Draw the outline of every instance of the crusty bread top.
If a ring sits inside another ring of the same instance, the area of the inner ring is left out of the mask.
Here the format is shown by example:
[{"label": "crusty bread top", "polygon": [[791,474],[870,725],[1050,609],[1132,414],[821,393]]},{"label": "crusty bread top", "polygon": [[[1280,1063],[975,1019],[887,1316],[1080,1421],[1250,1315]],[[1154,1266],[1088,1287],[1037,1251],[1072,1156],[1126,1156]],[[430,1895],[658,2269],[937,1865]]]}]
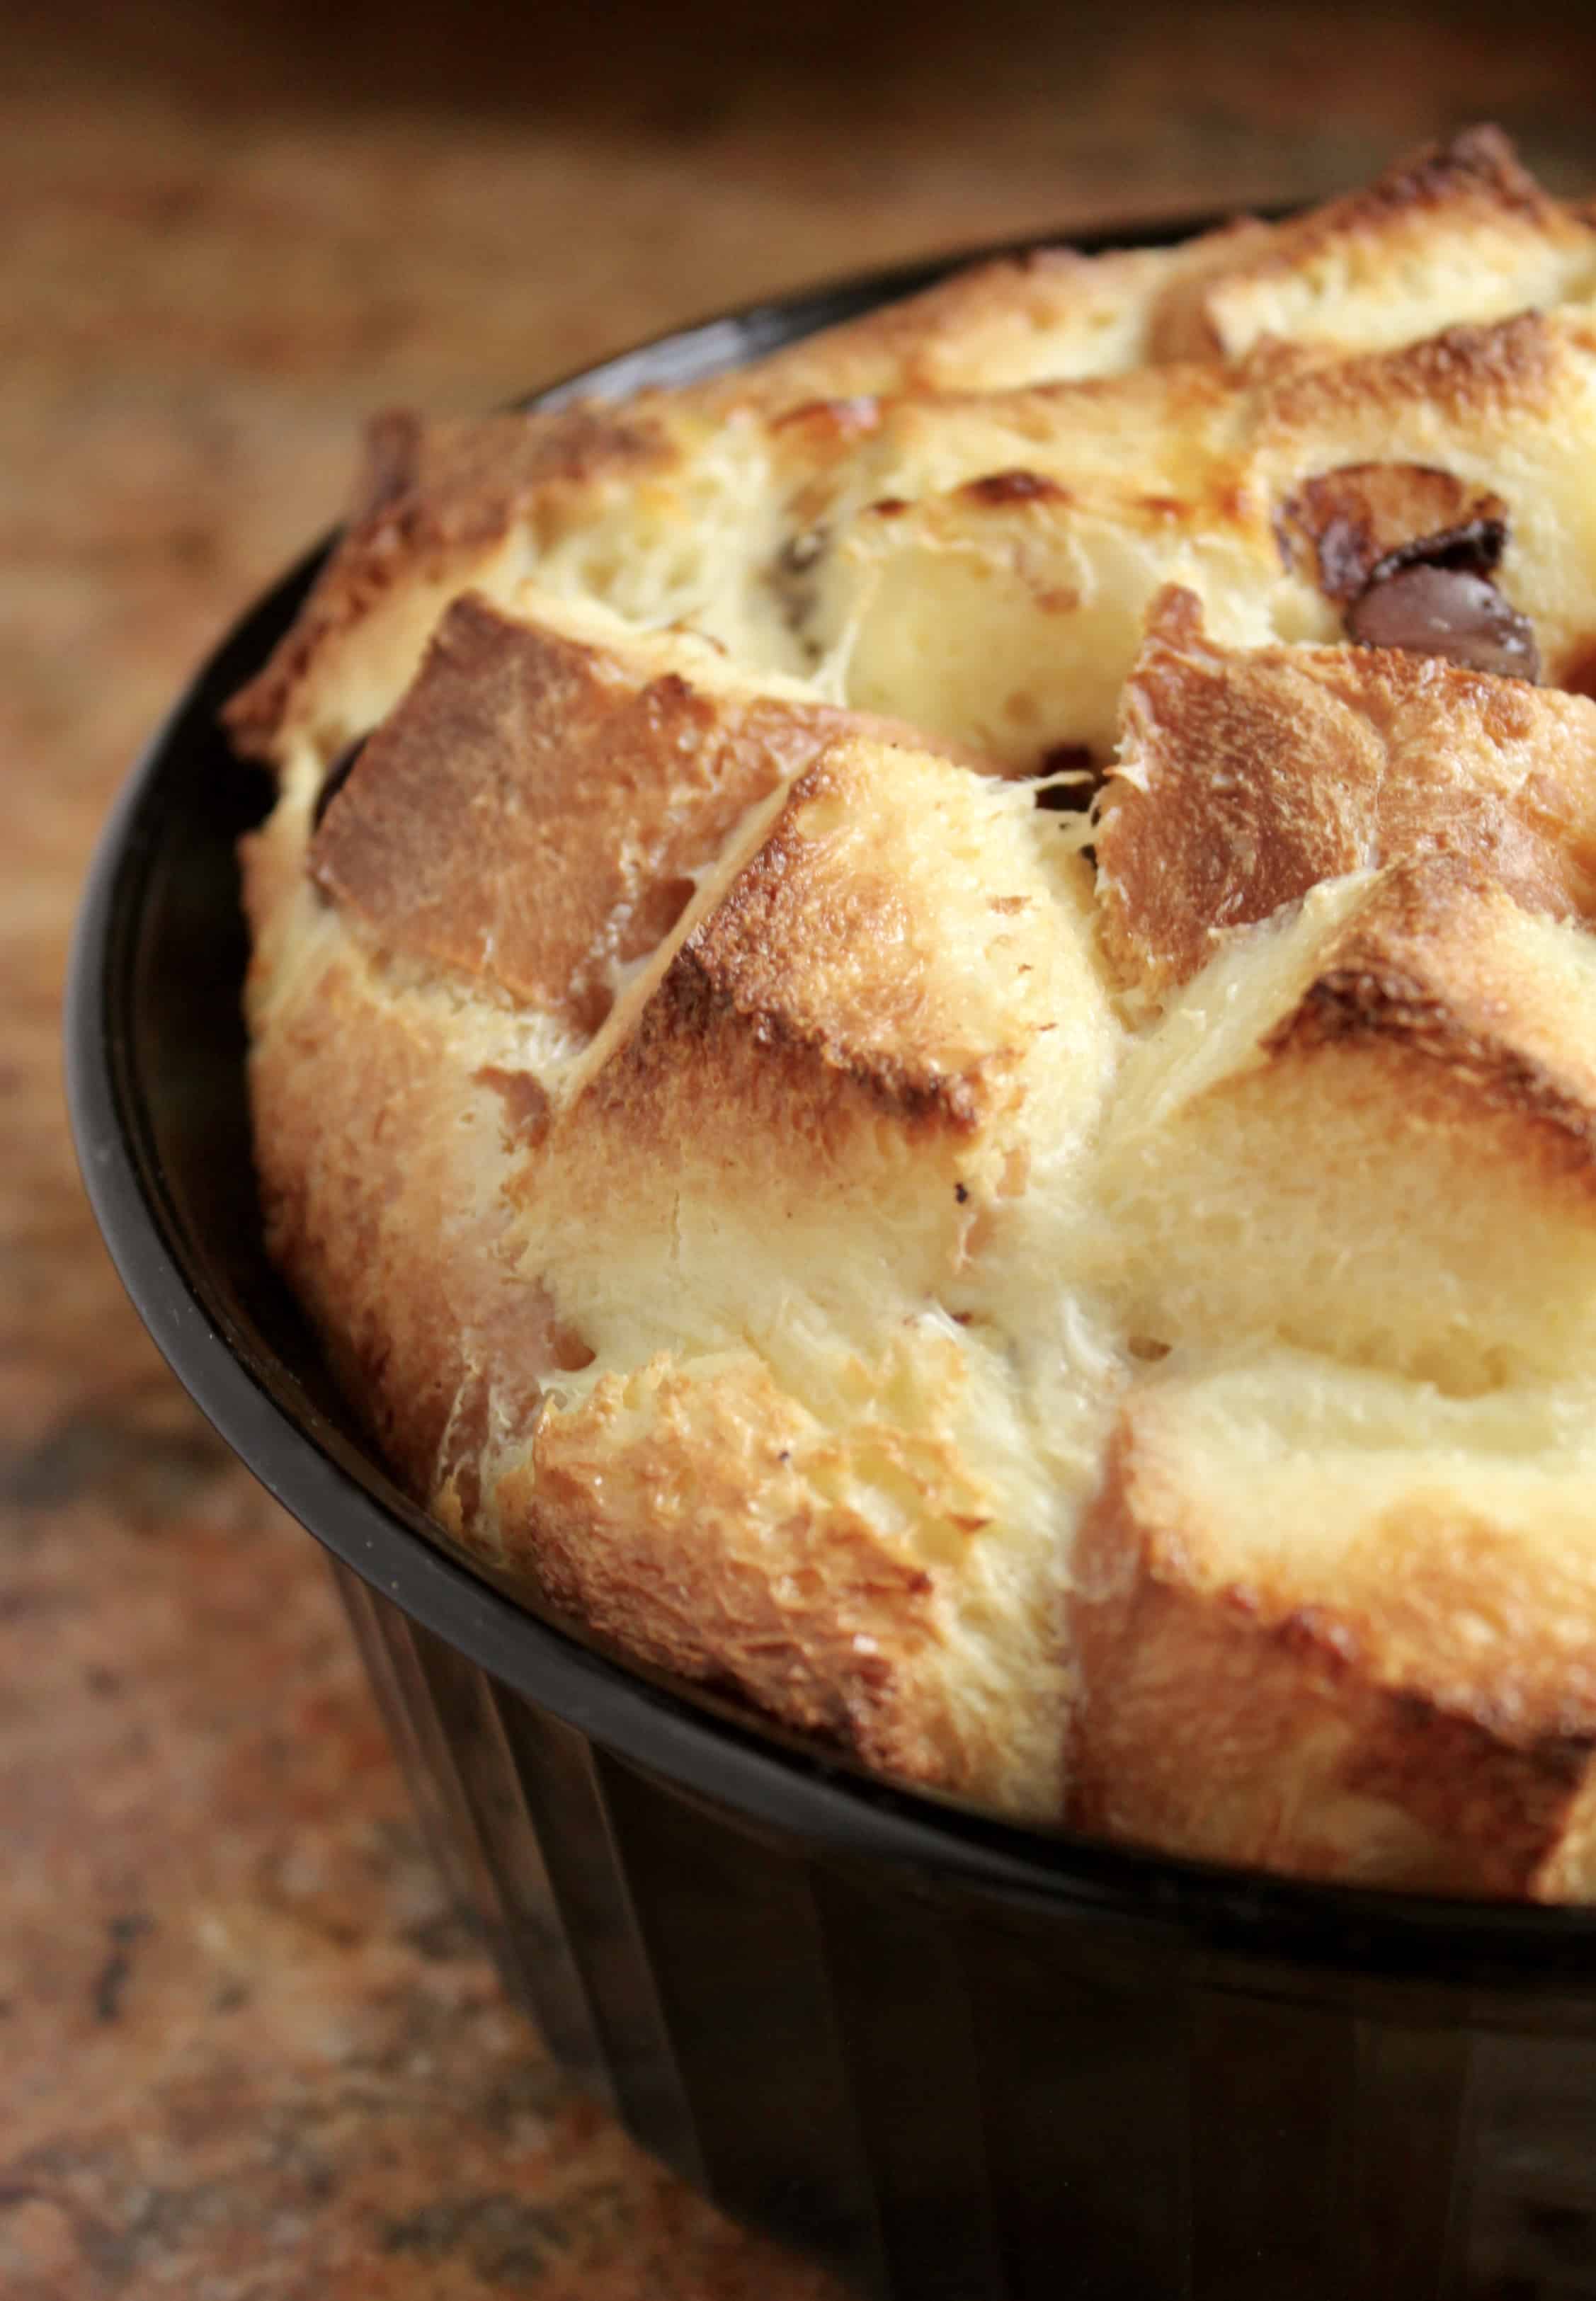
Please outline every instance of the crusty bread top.
[{"label": "crusty bread top", "polygon": [[1230,226],[1175,248],[1003,258],[733,374],[625,402],[438,426],[383,418],[353,518],[297,625],[229,713],[235,740],[276,766],[280,803],[246,850],[255,1137],[271,1241],[382,1444],[454,1536],[635,1656],[702,1678],[895,1773],[1039,1818],[1305,1871],[1518,1895],[1596,1893],[1596,1535],[1585,1446],[1596,1371],[1596,231],[1529,180],[1496,130],[1473,130],[1311,215]]},{"label": "crusty bread top", "polygon": [[1198,273],[1198,293],[1165,321],[1163,356],[1212,353],[1235,359],[1265,337],[1385,347],[1411,340],[1443,325],[1492,321],[1531,306],[1562,304],[1583,296],[1596,281],[1587,219],[1550,199],[1520,164],[1500,130],[1479,126],[1397,163],[1372,186],[1286,222],[1235,250],[1211,275]]},{"label": "crusty bread top", "polygon": [[1592,1888],[1564,1856],[1583,1834],[1596,1695],[1589,1630],[1596,1589],[1582,1485],[1592,1470],[1588,1418],[1573,1395],[1502,1399],[1490,1410],[1281,1351],[1147,1384],[1126,1401],[1080,1544],[1073,1611],[1090,1691],[1077,1718],[1074,1810],[1078,1821],[1182,1850],[1354,1880],[1393,1876],[1428,1890],[1561,1895]]},{"label": "crusty bread top", "polygon": [[521,517],[573,492],[590,489],[610,473],[646,468],[664,452],[648,427],[598,409],[577,407],[556,418],[509,414],[466,420],[427,422],[399,409],[372,419],[344,530],[300,616],[262,673],[232,699],[226,715],[238,747],[267,757],[308,673],[339,632],[364,619],[401,589],[440,582],[455,591],[499,548]]},{"label": "crusty bread top", "polygon": [[697,685],[654,657],[634,671],[614,655],[506,615],[469,593],[447,607],[409,692],[366,743],[313,833],[309,858],[316,882],[389,950],[474,980],[490,992],[595,1029],[614,1000],[614,973],[655,948],[689,899],[694,878],[749,807],[804,771],[844,724],[844,714],[808,701],[706,691],[701,663]]},{"label": "crusty bread top", "polygon": [[1156,601],[1146,643],[1124,690],[1123,745],[1104,791],[1096,832],[1103,939],[1127,983],[1155,998],[1199,972],[1230,930],[1266,918],[1322,881],[1433,854],[1471,858],[1525,907],[1588,920],[1596,906],[1596,703],[1396,649],[1273,646],[1241,652],[1214,647],[1191,595],[1170,590]]},{"label": "crusty bread top", "polygon": [[[839,467],[860,444],[907,429],[905,455],[868,456],[871,509],[981,481],[975,507],[1027,503],[1035,445],[1051,451],[1034,473],[1057,489],[1113,486],[1109,516],[1193,523],[1206,532],[1245,523],[1246,470],[1215,466],[1213,456],[1258,402],[1247,362],[1285,339],[1327,373],[1316,390],[1266,392],[1266,428],[1299,433],[1299,477],[1356,457],[1325,453],[1316,430],[1359,414],[1377,441],[1364,460],[1391,460],[1383,416],[1397,400],[1522,422],[1558,353],[1533,328],[1501,326],[1533,306],[1582,311],[1596,283],[1596,233],[1584,215],[1550,201],[1525,177],[1498,132],[1483,129],[1400,164],[1370,190],[1277,227],[1247,223],[1178,247],[1083,258],[1062,249],[988,265],[710,384],[642,395],[618,411],[596,406],[429,426],[393,414],[375,423],[350,525],[295,630],[229,710],[236,741],[273,757],[294,725],[337,734],[339,717],[381,715],[413,670],[441,594],[516,582],[531,567],[625,608],[628,582],[653,590],[644,620],[730,612],[708,596],[718,586],[779,586],[814,548]],[[340,641],[371,621],[380,669],[371,689]],[[696,537],[706,561],[679,596],[668,565]],[[1174,361],[1175,374],[1149,391],[1133,381],[1137,369]],[[406,590],[427,608],[421,619],[392,611]],[[761,634],[764,662],[781,655],[779,624]],[[597,545],[587,563],[568,547],[579,531]]]}]

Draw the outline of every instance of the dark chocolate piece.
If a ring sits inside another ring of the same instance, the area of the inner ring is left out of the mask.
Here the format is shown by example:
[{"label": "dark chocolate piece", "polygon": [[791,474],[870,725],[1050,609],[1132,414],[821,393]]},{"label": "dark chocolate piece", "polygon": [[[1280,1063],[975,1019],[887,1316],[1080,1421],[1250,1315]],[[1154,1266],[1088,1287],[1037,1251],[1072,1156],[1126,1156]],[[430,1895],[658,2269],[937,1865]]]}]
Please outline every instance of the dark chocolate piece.
[{"label": "dark chocolate piece", "polygon": [[1441,657],[1477,672],[1539,682],[1540,659],[1533,626],[1485,577],[1469,570],[1420,562],[1402,566],[1366,590],[1346,612],[1348,635],[1358,643]]}]

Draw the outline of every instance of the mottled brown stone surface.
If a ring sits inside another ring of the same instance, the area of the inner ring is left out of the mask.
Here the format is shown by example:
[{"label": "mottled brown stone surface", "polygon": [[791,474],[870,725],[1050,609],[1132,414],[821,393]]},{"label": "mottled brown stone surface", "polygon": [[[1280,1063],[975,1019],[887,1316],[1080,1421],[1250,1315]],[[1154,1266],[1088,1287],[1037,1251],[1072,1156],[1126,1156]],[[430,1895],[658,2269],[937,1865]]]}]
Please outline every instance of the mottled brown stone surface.
[{"label": "mottled brown stone surface", "polygon": [[125,762],[189,663],[341,497],[356,416],[379,403],[474,407],[703,308],[853,264],[1049,224],[1316,190],[1365,175],[1396,146],[1475,114],[1494,113],[1558,188],[1588,181],[1596,20],[1537,11],[1533,38],[1488,9],[1308,8],[881,8],[594,10],[591,34],[547,11],[328,8],[82,7],[17,0],[0,28],[0,2290],[9,2301],[467,2301],[509,2293],[561,2301],[819,2301],[829,2287],[699,2205],[565,2088],[439,1901],[319,1560],[205,1431],[157,1364],[98,1249],[74,1178],[59,1109],[56,1009],[66,932],[90,842]]}]

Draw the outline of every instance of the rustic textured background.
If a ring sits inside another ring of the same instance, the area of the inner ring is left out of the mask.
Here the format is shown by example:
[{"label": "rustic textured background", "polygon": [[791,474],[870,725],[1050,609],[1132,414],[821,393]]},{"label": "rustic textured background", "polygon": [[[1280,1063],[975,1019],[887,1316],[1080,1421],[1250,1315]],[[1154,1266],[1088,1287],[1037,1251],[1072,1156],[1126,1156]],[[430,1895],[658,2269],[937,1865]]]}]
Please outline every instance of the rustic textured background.
[{"label": "rustic textured background", "polygon": [[181,2295],[194,2301],[822,2301],[823,2281],[724,2225],[566,2091],[440,1904],[313,1548],[254,1489],[174,1390],[120,1295],[79,1194],[59,1109],[56,1008],[67,932],[90,842],[126,762],[189,664],[337,504],[356,417],[377,402],[477,406],[703,309],[865,262],[1037,228],[1315,192],[1366,175],[1399,146],[1475,116],[1500,118],[1554,185],[1596,187],[1596,21],[1582,11],[1344,6],[812,5],[770,21],[736,8],[594,7],[589,29],[548,9],[342,6],[79,8],[13,0],[0,29],[0,2290],[12,2301]]}]

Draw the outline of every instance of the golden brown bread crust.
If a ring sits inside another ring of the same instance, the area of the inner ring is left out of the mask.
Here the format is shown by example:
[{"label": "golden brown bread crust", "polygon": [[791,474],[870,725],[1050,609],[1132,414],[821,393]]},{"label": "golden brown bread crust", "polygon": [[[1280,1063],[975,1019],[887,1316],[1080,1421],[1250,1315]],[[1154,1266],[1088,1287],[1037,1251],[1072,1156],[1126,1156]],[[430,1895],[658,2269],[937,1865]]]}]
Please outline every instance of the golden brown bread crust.
[{"label": "golden brown bread crust", "polygon": [[1474,1159],[1533,1165],[1545,1200],[1567,1186],[1583,1213],[1596,1191],[1596,1072],[1582,1016],[1569,1023],[1519,969],[1509,933],[1519,909],[1500,883],[1449,856],[1392,868],[1383,875],[1373,900],[1330,942],[1299,1005],[1260,1038],[1259,1052],[1276,1066],[1373,1059],[1400,1069],[1407,1112],[1463,1136]]},{"label": "golden brown bread crust", "polygon": [[615,656],[514,620],[469,593],[447,608],[409,693],[366,744],[310,841],[310,869],[320,886],[390,952],[474,979],[493,995],[530,1005],[587,1031],[596,1028],[614,999],[615,971],[655,949],[691,897],[692,874],[711,860],[746,810],[803,771],[849,723],[840,711],[771,698],[712,698],[675,671],[635,674]]},{"label": "golden brown bread crust", "polygon": [[670,451],[645,414],[622,418],[610,410],[580,405],[564,410],[428,423],[404,410],[373,418],[366,432],[365,456],[344,529],[300,615],[260,673],[231,699],[223,715],[235,746],[247,754],[275,759],[286,720],[320,660],[340,632],[368,616],[396,587],[415,580],[423,570],[456,571],[459,589],[470,582],[472,569],[507,536],[522,510],[618,473],[635,473],[664,459]]},{"label": "golden brown bread crust", "polygon": [[[915,928],[901,891],[885,872],[836,887],[815,864],[815,841],[800,829],[820,808],[847,807],[852,796],[848,775],[831,764],[809,770],[792,790],[781,821],[714,911],[681,947],[665,979],[656,1028],[672,1040],[685,1032],[705,1045],[696,1067],[708,1061],[707,1046],[723,1022],[754,1026],[762,1059],[793,1048],[898,1117],[969,1129],[991,1092],[990,1074],[1007,1051],[972,1046],[959,1011],[929,1009],[923,976],[909,964],[885,975],[874,957],[884,945],[903,951]],[[648,1063],[655,1017],[650,1012],[626,1057],[627,1062]]]},{"label": "golden brown bread crust", "polygon": [[[256,1143],[271,1243],[389,1460],[459,1544],[645,1661],[693,1677],[891,1773],[1034,1817],[1307,1872],[1514,1895],[1596,1892],[1596,1539],[1584,1428],[1596,1426],[1596,703],[1411,651],[1342,645],[1343,621],[1413,568],[1461,572],[1531,625],[1547,679],[1573,680],[1596,644],[1596,340],[1591,222],[1544,198],[1492,131],[1473,131],[1311,218],[1234,226],[1175,250],[1006,259],[709,385],[547,416],[377,428],[363,498],[300,623],[230,713],[236,739],[278,767],[280,802],[245,853]],[[1107,774],[1090,816],[1037,809],[1027,774]]]},{"label": "golden brown bread crust", "polygon": [[1561,1629],[1596,1599],[1587,1571],[1558,1586],[1525,1580],[1523,1544],[1457,1499],[1413,1498],[1363,1527],[1321,1590],[1302,1577],[1226,1581],[1211,1574],[1212,1533],[1190,1493],[1152,1382],[1127,1401],[1109,1448],[1104,1484],[1082,1526],[1071,1613],[1083,1687],[1074,1726],[1071,1818],[1086,1829],[1310,1876],[1399,1878],[1420,1890],[1518,1896],[1535,1895],[1590,1785],[1596,1734],[1596,1674]]},{"label": "golden brown bread crust", "polygon": [[[1400,159],[1371,186],[1278,224],[1244,218],[1173,247],[1084,257],[1066,247],[1040,247],[980,266],[773,355],[718,387],[725,405],[795,406],[804,400],[1012,387],[1051,377],[1115,373],[1139,364],[1239,357],[1268,331],[1303,340],[1366,340],[1380,302],[1397,306],[1395,340],[1427,331],[1426,290],[1442,299],[1432,326],[1451,316],[1444,299],[1474,291],[1483,318],[1567,296],[1596,266],[1596,244],[1583,214],[1551,200],[1525,171],[1500,130],[1477,126]],[[1274,327],[1271,295],[1285,286],[1300,298],[1288,328]],[[1475,279],[1416,283],[1415,272],[1466,264]]]},{"label": "golden brown bread crust", "polygon": [[1566,343],[1587,347],[1587,331],[1577,321],[1562,327],[1546,315],[1532,310],[1492,324],[1455,326],[1400,349],[1311,364],[1283,382],[1273,408],[1274,418],[1283,431],[1310,432],[1343,412],[1366,421],[1381,414],[1399,416],[1419,406],[1442,420],[1462,425],[1529,419],[1552,407]]},{"label": "golden brown bread crust", "polygon": [[1192,595],[1172,590],[1156,603],[1146,645],[1125,690],[1121,761],[1106,786],[1097,824],[1099,914],[1104,941],[1124,981],[1154,999],[1198,973],[1228,931],[1265,919],[1325,879],[1441,853],[1471,861],[1531,909],[1587,919],[1596,906],[1596,705],[1400,650],[1275,647],[1237,652],[1212,645]]},{"label": "golden brown bread crust", "polygon": [[[631,1378],[607,1376],[579,1411],[547,1418],[539,1430],[530,1468],[509,1474],[498,1492],[511,1555],[525,1541],[547,1593],[630,1653],[735,1694],[797,1729],[823,1736],[869,1763],[911,1778],[1001,1779],[1000,1755],[965,1748],[932,1672],[920,1683],[924,1651],[937,1642],[932,1572],[885,1539],[859,1509],[817,1498],[816,1484],[841,1468],[763,1370],[739,1368],[706,1385],[664,1363]],[[909,1456],[904,1472],[935,1494],[942,1466]]]},{"label": "golden brown bread crust", "polygon": [[[1440,293],[1480,299],[1474,315],[1483,319],[1542,302],[1562,300],[1588,279],[1595,249],[1583,220],[1549,198],[1525,170],[1500,130],[1480,125],[1399,160],[1375,183],[1243,241],[1211,274],[1202,268],[1167,296],[1153,340],[1157,357],[1238,356],[1266,333],[1303,340],[1323,332],[1333,339],[1400,340],[1429,331],[1412,308],[1424,298],[1431,267],[1441,275]],[[1448,277],[1455,265],[1470,276]]]}]

